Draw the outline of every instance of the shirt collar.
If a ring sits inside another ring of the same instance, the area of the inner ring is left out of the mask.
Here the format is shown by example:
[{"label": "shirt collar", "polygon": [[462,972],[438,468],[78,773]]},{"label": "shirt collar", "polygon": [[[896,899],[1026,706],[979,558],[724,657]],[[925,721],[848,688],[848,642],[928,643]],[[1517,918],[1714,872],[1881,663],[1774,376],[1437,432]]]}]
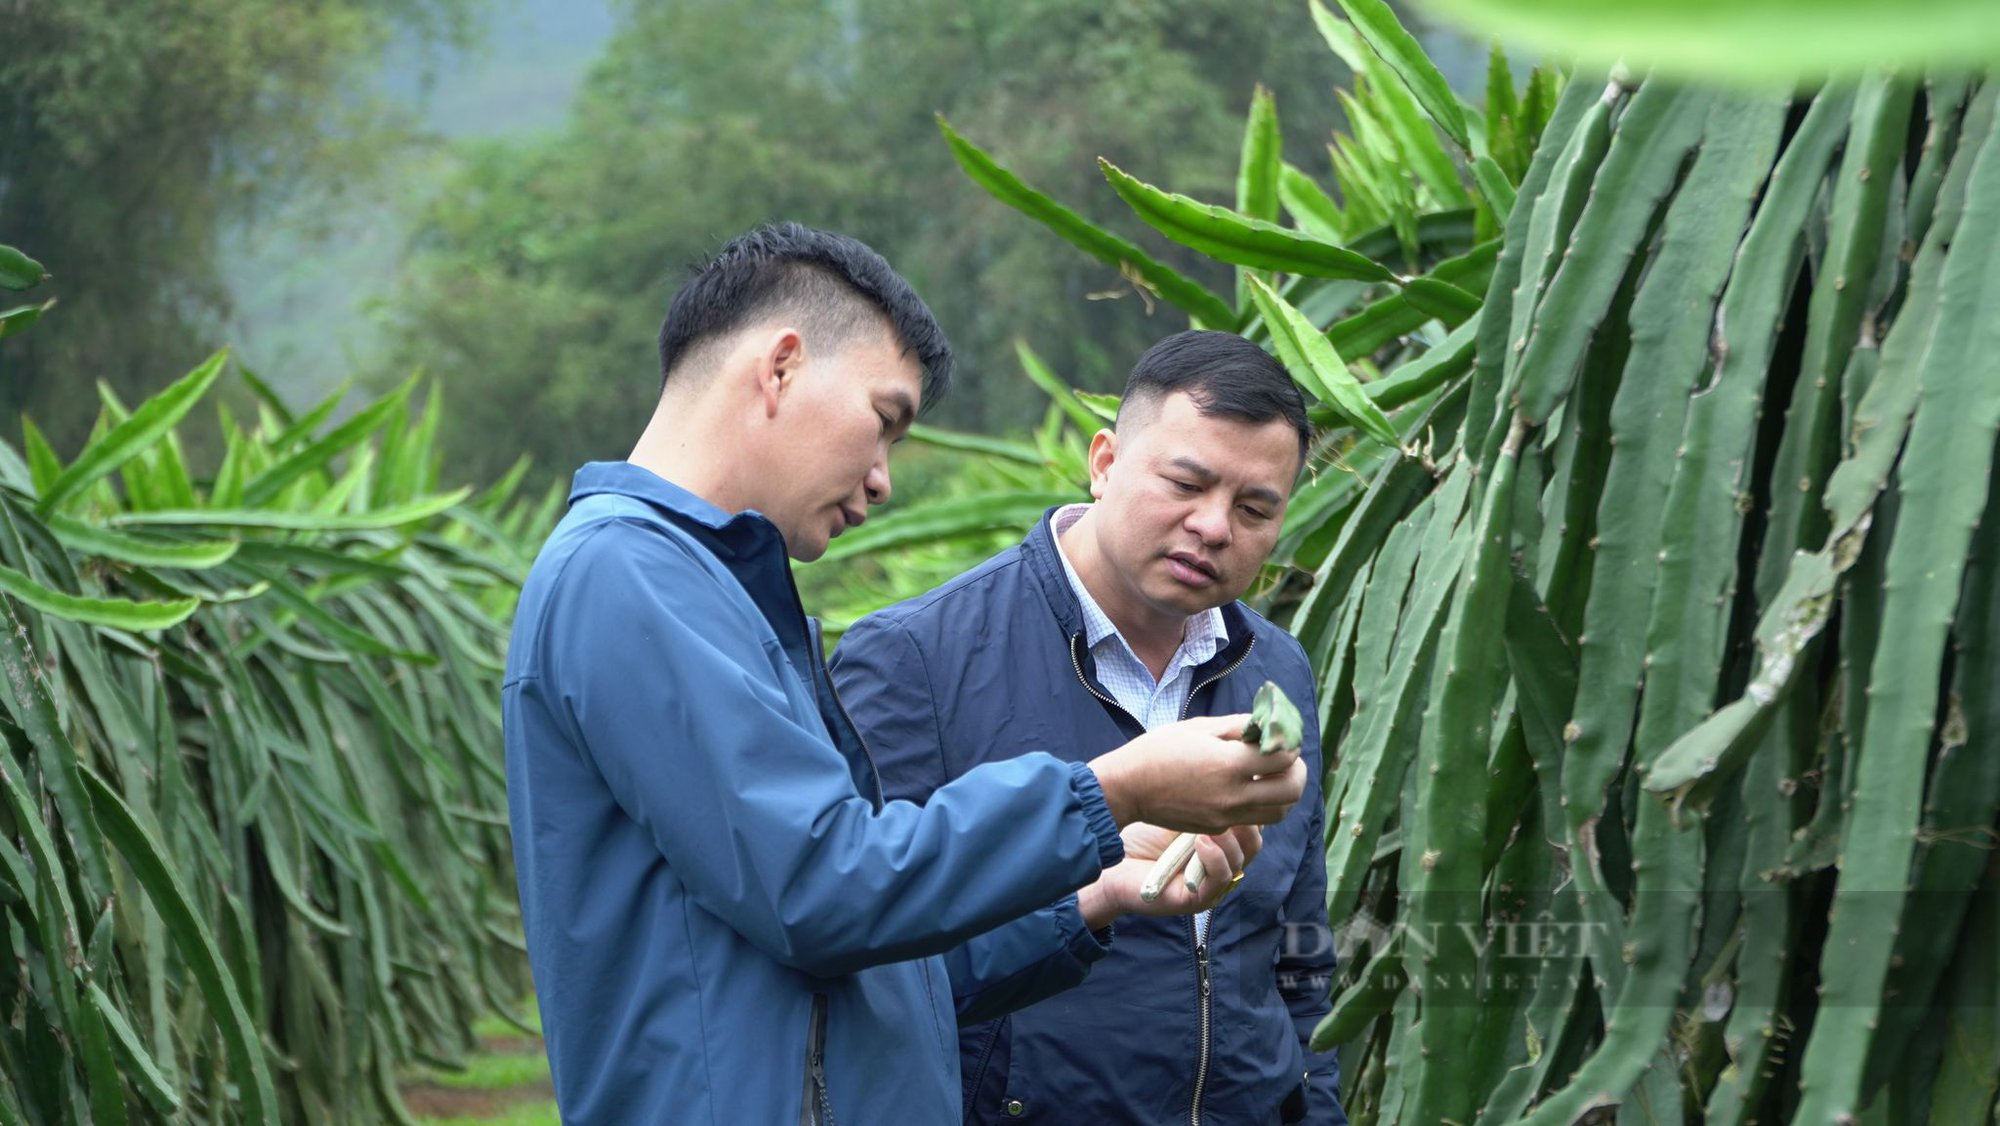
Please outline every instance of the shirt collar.
[{"label": "shirt collar", "polygon": [[[1061,536],[1093,507],[1088,503],[1075,503],[1058,508],[1050,518],[1051,537],[1066,577],[1081,606],[1085,623],[1086,644],[1093,649],[1108,638],[1115,636],[1129,648],[1129,642],[1125,640],[1082,582],[1062,547]],[[1229,634],[1220,607],[1212,607],[1185,620],[1182,643],[1178,653],[1183,664],[1200,664],[1212,658],[1227,642]]]}]

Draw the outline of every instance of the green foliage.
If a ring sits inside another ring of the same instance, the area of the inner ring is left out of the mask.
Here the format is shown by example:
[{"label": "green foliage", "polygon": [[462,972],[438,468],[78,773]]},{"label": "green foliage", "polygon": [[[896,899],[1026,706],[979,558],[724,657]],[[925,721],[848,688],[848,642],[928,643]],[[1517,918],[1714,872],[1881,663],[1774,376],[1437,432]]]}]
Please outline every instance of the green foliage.
[{"label": "green foliage", "polygon": [[1985,0],[1585,0],[1424,0],[1425,8],[1482,34],[1501,35],[1605,69],[1619,63],[1671,75],[1773,89],[1833,77],[1851,80],[1877,67],[1979,68],[2000,61],[2000,23]]},{"label": "green foliage", "polygon": [[[1995,434],[2000,434],[2000,88],[1985,80],[1877,74],[1801,100],[1616,80],[1495,82],[1450,163],[1481,215],[1448,228],[1414,201],[1445,199],[1387,124],[1397,104],[1414,104],[1454,141],[1452,117],[1378,4],[1344,0],[1362,34],[1322,16],[1328,40],[1376,83],[1352,121],[1368,160],[1336,158],[1335,191],[1281,172],[1290,262],[1244,252],[1281,243],[1256,220],[1121,187],[1138,210],[1178,208],[1173,233],[1252,271],[1238,327],[1284,357],[1314,405],[1318,473],[1297,491],[1263,603],[1297,636],[1316,666],[1326,746],[1329,906],[1347,968],[1315,1042],[1342,1049],[1347,1107],[1357,1123],[1626,1120],[1742,1122],[1988,1121],[2000,1079],[1992,1043],[1992,853],[2000,841],[2000,758],[1968,751],[2000,741],[1993,694],[2000,523]],[[1429,246],[1426,278],[1452,286],[1425,293],[1407,260],[1384,282],[1316,277],[1299,247],[1312,239],[1382,263]],[[882,520],[881,544],[947,515],[991,516],[955,502],[915,506]],[[1356,235],[1335,196],[1379,204],[1384,230]],[[961,444],[989,467],[1022,464],[1020,449]],[[1000,195],[1033,216],[1049,205],[1012,189]],[[1388,424],[1354,408],[1357,389]]]},{"label": "green foliage", "polygon": [[[1848,1121],[1901,1104],[1918,1120],[1972,1120],[1933,1100],[1950,973],[1991,954],[1962,930],[1994,842],[2000,775],[1957,752],[1991,734],[1957,702],[1990,672],[1994,451],[2000,372],[1978,330],[1999,291],[1984,245],[2000,231],[2000,160],[1992,88],[1883,79],[1822,91],[1801,118],[1781,99],[1577,82],[1521,188],[1485,307],[1461,422],[1417,475],[1384,468],[1368,491],[1400,518],[1343,537],[1289,623],[1321,664],[1322,719],[1343,737],[1328,799],[1332,911],[1371,968],[1344,981],[1322,1038],[1345,1043],[1357,1119],[1568,1123],[1600,1108],[1715,1121]],[[1409,993],[1373,969],[1385,955],[1400,960]],[[1424,669],[1406,679],[1385,644]],[[1936,1099],[1972,1090],[1955,1072]],[[1908,242],[1912,260],[1880,253]]]},{"label": "green foliage", "polygon": [[60,267],[48,286],[65,310],[59,328],[6,340],[0,407],[9,417],[32,411],[60,450],[79,447],[95,412],[89,389],[98,378],[125,394],[147,386],[159,371],[192,366],[202,355],[197,343],[227,311],[216,255],[227,232],[281,198],[324,199],[361,185],[392,150],[410,141],[407,123],[361,93],[356,77],[392,39],[436,44],[465,38],[470,0],[339,0],[293,8],[245,0],[183,0],[167,6],[107,0],[11,4],[0,16],[0,210],[0,241],[31,241],[37,254]]},{"label": "green foliage", "polygon": [[230,423],[222,477],[191,478],[178,454],[177,431],[227,366],[220,354],[127,413],[110,395],[94,440],[66,467],[46,447],[0,448],[0,683],[0,906],[0,941],[26,989],[9,993],[0,1027],[0,1108],[14,1121],[54,1123],[147,1120],[369,1122],[400,1114],[394,1079],[409,1060],[451,1061],[472,1045],[471,1022],[524,987],[499,765],[497,696],[506,624],[526,562],[519,548],[546,530],[558,498],[516,502],[519,473],[479,498],[439,489],[433,402],[420,416],[405,389],[326,430],[332,403],[297,420],[272,403],[250,431]]},{"label": "green foliage", "polygon": [[[930,302],[961,353],[963,378],[935,419],[974,431],[1032,425],[1042,408],[1029,387],[984,373],[1009,370],[1016,337],[1049,342],[1050,360],[1084,387],[1104,391],[1172,318],[1144,281],[1069,253],[1057,238],[1007,228],[1002,210],[965,182],[933,130],[939,112],[968,137],[1005,136],[1001,157],[1022,177],[1081,206],[1082,218],[1100,225],[1124,210],[1114,196],[1095,191],[1097,154],[1219,200],[1234,194],[1232,133],[1253,93],[1233,76],[1256,72],[1289,100],[1296,138],[1327,134],[1337,112],[1318,92],[1338,76],[1293,0],[968,4],[920,0],[783,0],[751,6],[653,1],[633,4],[560,134],[532,144],[474,146],[428,215],[403,286],[383,309],[401,343],[384,367],[396,377],[419,364],[439,380],[450,404],[445,444],[470,480],[488,479],[523,451],[552,474],[587,458],[624,456],[633,418],[649,413],[658,390],[656,329],[684,265],[710,255],[728,235],[782,217],[851,232],[883,252]],[[1230,273],[1175,245],[1151,239],[1148,252],[1212,293],[1226,288]]]},{"label": "green foliage", "polygon": [[[1357,75],[1356,93],[1343,96],[1355,135],[1336,138],[1332,165],[1347,174],[1330,193],[1293,165],[1271,165],[1280,149],[1278,108],[1264,97],[1253,103],[1238,163],[1238,196],[1262,209],[1274,191],[1294,226],[1165,191],[1101,161],[1114,193],[1145,223],[1172,240],[1236,266],[1241,284],[1234,309],[1115,233],[1025,181],[949,124],[942,125],[947,146],[967,176],[990,193],[1205,326],[1237,328],[1284,359],[1305,390],[1312,418],[1324,428],[1306,482],[1290,507],[1275,564],[1311,566],[1324,559],[1387,452],[1408,444],[1413,454],[1432,439],[1433,414],[1445,386],[1470,370],[1471,319],[1494,266],[1497,245],[1479,236],[1498,222],[1475,197],[1464,154],[1454,160],[1406,78],[1370,53],[1355,30],[1314,3],[1312,11],[1323,38]],[[1085,498],[1087,437],[1110,419],[1098,416],[1032,352],[1021,349],[1022,366],[1049,401],[1035,449],[999,448],[944,431],[921,436],[963,450],[962,485],[916,501],[906,492],[896,508],[836,543],[832,558],[857,560],[870,579],[834,598],[836,624],[939,582],[1021,535],[1042,510],[1030,502],[1046,494]],[[1506,163],[1486,155],[1487,139],[1474,144],[1494,175],[1512,187],[1507,168],[1523,169],[1544,127],[1560,77],[1537,69],[1518,98],[1503,56],[1495,51],[1490,87],[1509,96],[1480,120]],[[915,543],[926,563],[904,571],[900,551]],[[1392,378],[1378,376],[1408,359]],[[1394,20],[1376,6],[1371,18]]]}]

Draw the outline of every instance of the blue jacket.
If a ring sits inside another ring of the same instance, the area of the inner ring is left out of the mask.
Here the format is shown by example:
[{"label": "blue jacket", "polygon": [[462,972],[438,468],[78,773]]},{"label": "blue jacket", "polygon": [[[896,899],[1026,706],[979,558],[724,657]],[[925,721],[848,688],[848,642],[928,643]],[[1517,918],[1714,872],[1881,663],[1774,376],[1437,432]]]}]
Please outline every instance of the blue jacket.
[{"label": "blue jacket", "polygon": [[[1191,919],[1119,919],[1111,949],[1081,986],[1006,1017],[960,1030],[967,1122],[1270,1124],[1288,1121],[1342,1123],[1335,1055],[1305,1052],[1311,1031],[1327,1010],[1335,957],[1326,927],[1321,805],[1309,797],[1263,835],[1263,848],[1241,884],[1213,912],[1206,951],[1198,948]],[[833,678],[877,762],[890,797],[936,801],[960,778],[1038,746],[1080,763],[1116,747],[1144,730],[1095,680],[1081,609],[1065,575],[1045,517],[1022,543],[933,591],[870,616],[848,631],[833,659]],[[1296,640],[1237,602],[1223,609],[1230,642],[1196,673],[1185,715],[1245,713],[1265,679],[1276,681],[1307,716],[1308,795],[1319,793],[1320,760],[1310,665]]]},{"label": "blue jacket", "polygon": [[1018,1005],[1073,983],[1105,948],[1081,929],[1071,892],[1124,855],[1094,774],[1040,753],[975,772],[921,806],[882,801],[874,769],[832,693],[814,631],[802,614],[777,529],[755,512],[732,516],[635,465],[604,462],[578,472],[568,513],[538,556],[519,601],[503,696],[510,812],[526,936],[559,1104],[566,1122],[631,1124],[952,1123],[960,1112],[954,1009]]}]

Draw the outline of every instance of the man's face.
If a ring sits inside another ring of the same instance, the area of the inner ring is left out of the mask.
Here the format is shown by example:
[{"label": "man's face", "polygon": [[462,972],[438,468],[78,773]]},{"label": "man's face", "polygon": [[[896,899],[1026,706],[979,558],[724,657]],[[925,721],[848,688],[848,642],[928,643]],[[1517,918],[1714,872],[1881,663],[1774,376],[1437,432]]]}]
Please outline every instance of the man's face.
[{"label": "man's face", "polygon": [[1102,431],[1092,443],[1091,462],[1098,550],[1109,565],[1114,600],[1129,612],[1162,618],[1182,618],[1233,601],[1247,590],[1274,547],[1299,466],[1297,432],[1282,418],[1258,424],[1231,417],[1203,415],[1188,394],[1176,392],[1132,416],[1117,435]]},{"label": "man's face", "polygon": [[889,448],[913,423],[921,392],[921,371],[914,358],[904,355],[886,328],[879,334],[865,332],[832,351],[808,352],[781,397],[779,424],[769,458],[768,504],[765,513],[779,527],[792,558],[809,563],[824,554],[831,539],[866,519],[869,506],[884,503],[890,495]]}]

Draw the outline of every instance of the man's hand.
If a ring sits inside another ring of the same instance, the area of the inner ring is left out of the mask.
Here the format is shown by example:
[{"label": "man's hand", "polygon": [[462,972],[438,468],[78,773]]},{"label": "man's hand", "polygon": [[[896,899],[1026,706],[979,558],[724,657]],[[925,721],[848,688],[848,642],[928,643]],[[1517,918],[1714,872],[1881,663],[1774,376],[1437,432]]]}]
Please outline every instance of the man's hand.
[{"label": "man's hand", "polygon": [[1097,776],[1114,818],[1121,826],[1139,822],[1172,830],[1211,834],[1236,826],[1273,824],[1281,820],[1303,793],[1309,772],[1296,747],[1264,754],[1255,746],[1237,741],[1250,717],[1239,715],[1194,718],[1155,729],[1090,762]]},{"label": "man's hand", "polygon": [[1190,892],[1178,872],[1155,901],[1145,902],[1139,892],[1155,860],[1179,833],[1144,823],[1133,823],[1120,830],[1126,853],[1124,861],[1104,871],[1096,882],[1078,891],[1079,908],[1090,930],[1098,930],[1126,913],[1160,917],[1191,914],[1213,908],[1231,889],[1234,879],[1261,850],[1261,830],[1254,826],[1240,826],[1214,836],[1198,837],[1195,850],[1210,874],[1198,891]]}]

